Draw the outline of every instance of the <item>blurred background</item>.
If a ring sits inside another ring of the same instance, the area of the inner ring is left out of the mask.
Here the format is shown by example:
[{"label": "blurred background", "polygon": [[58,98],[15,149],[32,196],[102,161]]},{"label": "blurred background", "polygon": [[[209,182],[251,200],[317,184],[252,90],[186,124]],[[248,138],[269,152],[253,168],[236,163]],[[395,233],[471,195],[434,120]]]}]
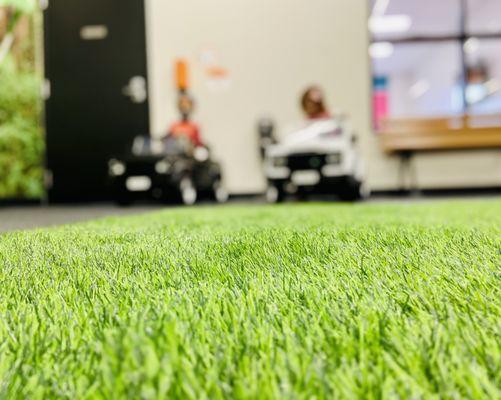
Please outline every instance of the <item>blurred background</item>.
[{"label": "blurred background", "polygon": [[359,150],[365,166],[367,185],[373,193],[414,193],[418,191],[501,188],[501,1],[495,0],[215,0],[0,0],[0,199],[7,201],[94,202],[112,198],[107,184],[109,159],[126,150],[136,135],[164,136],[177,115],[178,88],[174,78],[177,60],[184,60],[190,68],[190,91],[196,101],[195,118],[214,156],[221,164],[229,194],[238,196],[259,195],[265,191],[266,183],[259,151],[258,121],[265,117],[273,121],[279,141],[303,117],[300,105],[301,94],[312,84],[322,88],[331,111],[348,116],[358,137]]}]

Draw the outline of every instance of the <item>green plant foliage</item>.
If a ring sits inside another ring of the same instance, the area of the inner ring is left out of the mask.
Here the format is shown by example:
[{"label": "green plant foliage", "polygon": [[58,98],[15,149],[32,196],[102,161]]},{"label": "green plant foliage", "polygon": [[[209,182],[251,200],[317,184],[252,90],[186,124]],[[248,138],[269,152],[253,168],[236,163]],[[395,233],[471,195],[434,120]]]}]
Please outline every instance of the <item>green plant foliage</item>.
[{"label": "green plant foliage", "polygon": [[33,13],[36,9],[36,0],[0,0],[0,7],[12,7],[17,11],[24,14],[28,14]]},{"label": "green plant foliage", "polygon": [[38,89],[39,81],[33,72],[18,71],[9,58],[0,69],[0,198],[41,198],[43,194],[43,166],[44,142],[40,126]]},{"label": "green plant foliage", "polygon": [[60,399],[499,399],[501,354],[499,345],[501,313],[501,202],[497,201],[411,205],[291,205],[272,207],[228,207],[172,210],[124,219],[116,218],[52,229],[0,235],[0,398]]},{"label": "green plant foliage", "polygon": [[4,124],[0,125],[0,170],[2,173],[0,176],[0,198],[40,198],[44,195],[42,186],[43,176],[42,164],[43,144],[38,126],[21,117],[17,116],[10,121]]}]

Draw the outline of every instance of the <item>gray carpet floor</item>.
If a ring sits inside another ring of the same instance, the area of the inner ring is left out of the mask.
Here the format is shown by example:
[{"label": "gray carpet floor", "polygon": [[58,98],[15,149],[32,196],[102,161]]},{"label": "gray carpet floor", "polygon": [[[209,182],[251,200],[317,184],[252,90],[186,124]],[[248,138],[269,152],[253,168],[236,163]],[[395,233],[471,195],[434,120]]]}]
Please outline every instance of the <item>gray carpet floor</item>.
[{"label": "gray carpet floor", "polygon": [[[122,216],[140,214],[165,209],[164,205],[151,204],[139,205],[127,208],[121,208],[112,204],[101,204],[62,206],[0,206],[0,233],[10,231],[31,229],[45,227],[54,226],[99,219],[111,216]],[[438,198],[431,197],[411,197],[407,198],[397,197],[378,197],[368,200],[373,203],[409,203],[433,201],[470,200],[484,200],[501,201],[501,195],[474,195],[472,196],[446,196]],[[231,204],[262,204],[263,200],[258,198],[254,200],[232,200]]]},{"label": "gray carpet floor", "polygon": [[8,206],[0,207],[0,232],[29,229],[35,228],[52,226],[97,219],[113,216],[133,215],[161,209],[163,207],[153,205],[133,207],[129,208],[120,208],[112,205],[102,204],[97,205],[73,206]]}]

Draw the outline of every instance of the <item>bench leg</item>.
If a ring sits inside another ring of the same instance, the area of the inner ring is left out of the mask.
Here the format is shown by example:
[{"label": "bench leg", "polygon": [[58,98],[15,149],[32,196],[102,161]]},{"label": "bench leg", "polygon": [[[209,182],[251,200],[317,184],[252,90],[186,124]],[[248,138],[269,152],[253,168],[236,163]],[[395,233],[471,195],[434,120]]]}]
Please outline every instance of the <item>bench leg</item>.
[{"label": "bench leg", "polygon": [[419,187],[417,169],[415,164],[413,161],[414,152],[404,152],[400,154],[399,179],[399,190],[403,193],[409,192],[413,195],[420,195],[420,189]]}]

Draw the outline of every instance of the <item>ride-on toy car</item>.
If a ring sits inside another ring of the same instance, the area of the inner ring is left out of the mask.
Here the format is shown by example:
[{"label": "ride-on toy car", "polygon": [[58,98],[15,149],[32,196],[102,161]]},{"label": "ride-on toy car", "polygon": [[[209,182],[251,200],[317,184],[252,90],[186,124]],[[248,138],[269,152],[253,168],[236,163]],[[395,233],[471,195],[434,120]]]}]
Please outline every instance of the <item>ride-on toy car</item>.
[{"label": "ride-on toy car", "polygon": [[141,135],[135,139],[130,153],[124,156],[112,158],[109,162],[109,175],[115,201],[122,205],[128,205],[136,200],[148,198],[161,201],[182,203],[186,205],[192,205],[202,198],[215,200],[219,202],[227,202],[228,194],[223,184],[221,168],[219,164],[211,160],[209,149],[205,147],[194,147],[188,139],[168,137],[163,139],[155,139]]},{"label": "ride-on toy car", "polygon": [[345,118],[340,117],[309,122],[303,127],[290,134],[281,142],[267,147],[264,161],[266,178],[268,182],[266,195],[268,202],[281,202],[288,194],[302,197],[314,194],[330,194],[338,196],[342,201],[355,201],[365,198],[368,194],[364,180],[363,166],[356,147],[356,137]]}]

